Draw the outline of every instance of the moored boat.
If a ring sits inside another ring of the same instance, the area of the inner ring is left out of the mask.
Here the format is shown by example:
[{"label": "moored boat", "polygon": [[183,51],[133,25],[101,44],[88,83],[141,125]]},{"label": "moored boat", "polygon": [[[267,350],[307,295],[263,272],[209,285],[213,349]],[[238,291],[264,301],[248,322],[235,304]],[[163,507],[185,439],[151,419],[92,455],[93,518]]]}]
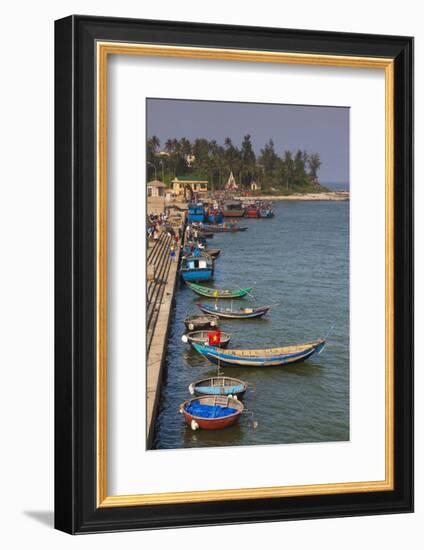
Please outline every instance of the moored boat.
[{"label": "moored boat", "polygon": [[225,222],[221,224],[201,224],[194,226],[200,234],[205,235],[209,235],[217,233],[224,233],[245,231],[249,228],[239,226],[235,223],[229,222]]},{"label": "moored boat", "polygon": [[[197,344],[208,345],[209,343],[209,337],[210,331],[203,330],[198,331],[190,332],[183,336],[190,344],[199,343]],[[231,335],[225,332],[220,331],[220,342],[219,346],[224,348],[227,347],[231,339]]]},{"label": "moored boat", "polygon": [[202,237],[200,238],[208,239],[213,238],[214,233],[211,231],[207,231],[198,229],[198,236]]},{"label": "moored boat", "polygon": [[241,298],[247,295],[252,291],[251,287],[246,288],[232,289],[222,289],[212,288],[197,284],[193,283],[187,283],[187,286],[192,290],[198,294],[205,297],[216,299],[226,299]]},{"label": "moored boat", "polygon": [[206,221],[212,224],[219,224],[223,222],[223,214],[221,210],[217,209],[213,208],[215,209],[209,209],[209,210],[206,217]]},{"label": "moored boat", "polygon": [[186,422],[193,430],[200,429],[214,430],[221,429],[234,425],[239,419],[244,409],[243,403],[234,398],[227,396],[213,395],[215,396],[204,396],[193,398],[182,403],[179,410],[184,416]]},{"label": "moored boat", "polygon": [[260,317],[266,314],[271,308],[271,306],[263,306],[259,308],[252,308],[246,307],[239,310],[234,310],[231,308],[221,308],[215,305],[200,304],[196,304],[203,312],[215,315],[222,318],[235,319],[244,319],[255,318]]},{"label": "moored boat", "polygon": [[217,376],[196,381],[190,384],[188,389],[191,395],[225,395],[236,396],[241,399],[244,395],[248,388],[248,384],[242,380],[225,376]]},{"label": "moored boat", "polygon": [[240,217],[244,216],[245,212],[245,211],[241,202],[240,201],[236,201],[232,200],[234,201],[225,201],[222,208],[223,216],[226,217]]},{"label": "moored boat", "polygon": [[213,276],[214,270],[213,259],[206,254],[194,254],[183,257],[181,263],[181,275],[184,281],[194,282],[201,281],[209,281]]},{"label": "moored boat", "polygon": [[239,226],[235,223],[224,222],[223,224],[213,225],[205,225],[199,230],[204,231],[207,233],[230,233],[246,231],[249,228]]},{"label": "moored boat", "polygon": [[217,248],[207,248],[206,250],[207,254],[208,254],[214,259],[215,259],[220,255],[221,249]]},{"label": "moored boat", "polygon": [[196,222],[204,222],[205,220],[205,214],[204,207],[202,203],[190,203],[188,207],[188,221],[189,223]]},{"label": "moored boat", "polygon": [[272,218],[274,217],[274,213],[272,209],[270,208],[263,208],[259,210],[259,217],[264,218]]},{"label": "moored boat", "polygon": [[184,319],[184,323],[187,329],[190,331],[205,329],[210,327],[215,328],[219,326],[219,318],[214,315],[207,314],[205,315],[192,315],[188,316]]},{"label": "moored boat", "polygon": [[259,218],[260,216],[260,211],[259,207],[255,204],[251,205],[248,205],[246,208],[246,214],[245,212],[246,217],[251,218]]},{"label": "moored boat", "polygon": [[282,366],[304,361],[310,357],[315,353],[321,353],[326,345],[326,340],[321,339],[312,342],[276,348],[258,349],[238,349],[224,350],[211,346],[203,346],[199,344],[193,344],[193,347],[204,357],[214,364],[219,364],[220,367],[230,366],[239,367],[261,367]]}]

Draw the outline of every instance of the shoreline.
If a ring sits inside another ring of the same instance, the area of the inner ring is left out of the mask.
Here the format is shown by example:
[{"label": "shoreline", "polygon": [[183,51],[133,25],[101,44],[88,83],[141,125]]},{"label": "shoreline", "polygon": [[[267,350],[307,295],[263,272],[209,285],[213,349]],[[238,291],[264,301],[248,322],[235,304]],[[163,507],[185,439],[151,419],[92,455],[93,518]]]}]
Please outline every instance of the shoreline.
[{"label": "shoreline", "polygon": [[279,195],[275,196],[271,195],[262,195],[255,197],[259,200],[278,201],[291,201],[295,200],[304,201],[346,201],[350,200],[350,191],[330,191],[332,192],[312,193],[307,193],[303,194],[299,193],[295,193],[290,195]]}]

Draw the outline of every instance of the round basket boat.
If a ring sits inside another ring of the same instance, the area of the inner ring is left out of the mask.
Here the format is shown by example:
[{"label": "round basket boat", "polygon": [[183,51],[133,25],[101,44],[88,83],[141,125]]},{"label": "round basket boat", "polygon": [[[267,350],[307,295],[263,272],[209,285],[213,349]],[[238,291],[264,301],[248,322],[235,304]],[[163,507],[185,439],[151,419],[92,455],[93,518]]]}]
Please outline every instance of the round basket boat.
[{"label": "round basket boat", "polygon": [[190,331],[205,329],[210,327],[214,328],[219,326],[219,319],[216,315],[208,314],[203,315],[192,315],[185,318],[184,323],[187,329]]},{"label": "round basket boat", "polygon": [[[209,345],[209,331],[206,330],[202,331],[196,331],[187,333],[186,336],[187,339],[190,344],[195,343],[203,345]],[[223,348],[227,347],[231,339],[231,335],[225,332],[220,332],[220,342],[219,347]]]},{"label": "round basket boat", "polygon": [[201,396],[186,401],[180,405],[180,413],[183,414],[186,422],[193,430],[201,429],[212,430],[222,429],[234,425],[239,419],[244,409],[243,404],[235,398],[222,396]]},{"label": "round basket boat", "polygon": [[248,384],[242,380],[225,376],[217,376],[195,381],[188,388],[191,395],[204,396],[210,395],[235,396],[239,399],[243,397],[248,387]]}]

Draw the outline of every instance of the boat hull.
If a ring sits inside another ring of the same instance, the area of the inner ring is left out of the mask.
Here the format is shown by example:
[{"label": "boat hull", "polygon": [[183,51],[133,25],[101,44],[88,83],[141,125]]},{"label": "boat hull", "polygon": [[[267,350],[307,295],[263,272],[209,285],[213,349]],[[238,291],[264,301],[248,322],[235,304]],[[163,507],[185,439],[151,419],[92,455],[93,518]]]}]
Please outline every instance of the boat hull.
[{"label": "boat hull", "polygon": [[[199,331],[190,332],[186,335],[190,344],[192,345],[195,343],[203,345],[209,345],[209,331],[203,330]],[[220,332],[220,347],[223,348],[227,347],[231,339],[231,335],[225,332]]]},{"label": "boat hull", "polygon": [[181,271],[181,276],[185,282],[189,282],[208,281],[213,278],[213,269],[207,269],[203,270]]},{"label": "boat hull", "polygon": [[274,213],[271,211],[261,211],[260,213],[260,217],[263,218],[272,218],[274,217]]},{"label": "boat hull", "polygon": [[[324,348],[326,344],[325,340],[318,340],[320,341],[305,344],[303,349],[279,354],[265,353],[268,350],[263,350],[264,354],[255,356],[246,354],[245,356],[235,354],[233,350],[223,351],[207,346],[203,346],[196,344],[192,345],[200,354],[214,364],[219,364],[220,367],[269,367],[289,365],[304,361],[316,353],[320,353]],[[247,352],[250,350],[243,350]]]},{"label": "boat hull", "polygon": [[245,215],[245,211],[241,209],[239,210],[233,210],[223,211],[223,216],[226,217],[230,218],[237,217],[242,217]]},{"label": "boat hull", "polygon": [[220,255],[221,249],[215,248],[217,249],[207,249],[207,254],[211,256],[214,260]]},{"label": "boat hull", "polygon": [[248,387],[247,383],[241,380],[224,376],[220,376],[199,380],[190,384],[189,389],[190,395],[203,396],[219,395],[224,396],[235,396],[239,399],[243,398]]},{"label": "boat hull", "polygon": [[[223,429],[233,425],[238,422],[244,407],[242,403],[232,398],[223,396],[204,396],[200,397],[197,397],[184,402],[180,407],[180,412],[182,413],[187,424],[193,428],[193,421],[199,429],[213,430]],[[230,407],[234,407],[236,412],[228,416],[213,418],[206,418],[194,415],[187,411],[187,407],[194,402],[199,402],[203,404],[214,405],[218,405]]]},{"label": "boat hull", "polygon": [[213,289],[199,285],[193,284],[188,283],[189,288],[194,292],[199,295],[207,298],[216,299],[230,299],[241,298],[247,295],[252,291],[251,287],[243,289]]},{"label": "boat hull", "polygon": [[246,213],[246,217],[249,218],[259,218],[260,216],[260,214],[258,210],[247,210]]},{"label": "boat hull", "polygon": [[216,224],[222,223],[223,219],[223,214],[221,213],[217,213],[219,214],[209,214],[207,219],[209,223]]},{"label": "boat hull", "polygon": [[232,319],[249,319],[261,317],[263,316],[271,309],[270,306],[259,308],[248,313],[244,312],[227,311],[219,309],[216,309],[212,306],[208,306],[204,304],[196,304],[202,311],[206,313],[215,315],[221,318]]},{"label": "boat hull", "polygon": [[210,328],[215,328],[219,326],[219,319],[217,316],[209,315],[205,315],[203,316],[190,316],[185,318],[184,323],[187,329],[190,331],[205,329]]}]

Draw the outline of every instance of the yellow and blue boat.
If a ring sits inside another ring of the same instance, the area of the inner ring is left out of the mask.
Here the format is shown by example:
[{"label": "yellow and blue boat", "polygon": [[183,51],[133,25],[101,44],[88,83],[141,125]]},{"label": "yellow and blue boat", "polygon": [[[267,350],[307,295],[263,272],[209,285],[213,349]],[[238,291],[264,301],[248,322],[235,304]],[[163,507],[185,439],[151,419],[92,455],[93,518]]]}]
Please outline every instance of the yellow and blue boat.
[{"label": "yellow and blue boat", "polygon": [[194,349],[209,361],[222,367],[265,367],[282,366],[304,361],[316,353],[321,353],[326,345],[326,340],[322,339],[315,340],[317,341],[283,347],[262,349],[238,349],[224,350],[211,346],[207,346],[193,343]]}]

